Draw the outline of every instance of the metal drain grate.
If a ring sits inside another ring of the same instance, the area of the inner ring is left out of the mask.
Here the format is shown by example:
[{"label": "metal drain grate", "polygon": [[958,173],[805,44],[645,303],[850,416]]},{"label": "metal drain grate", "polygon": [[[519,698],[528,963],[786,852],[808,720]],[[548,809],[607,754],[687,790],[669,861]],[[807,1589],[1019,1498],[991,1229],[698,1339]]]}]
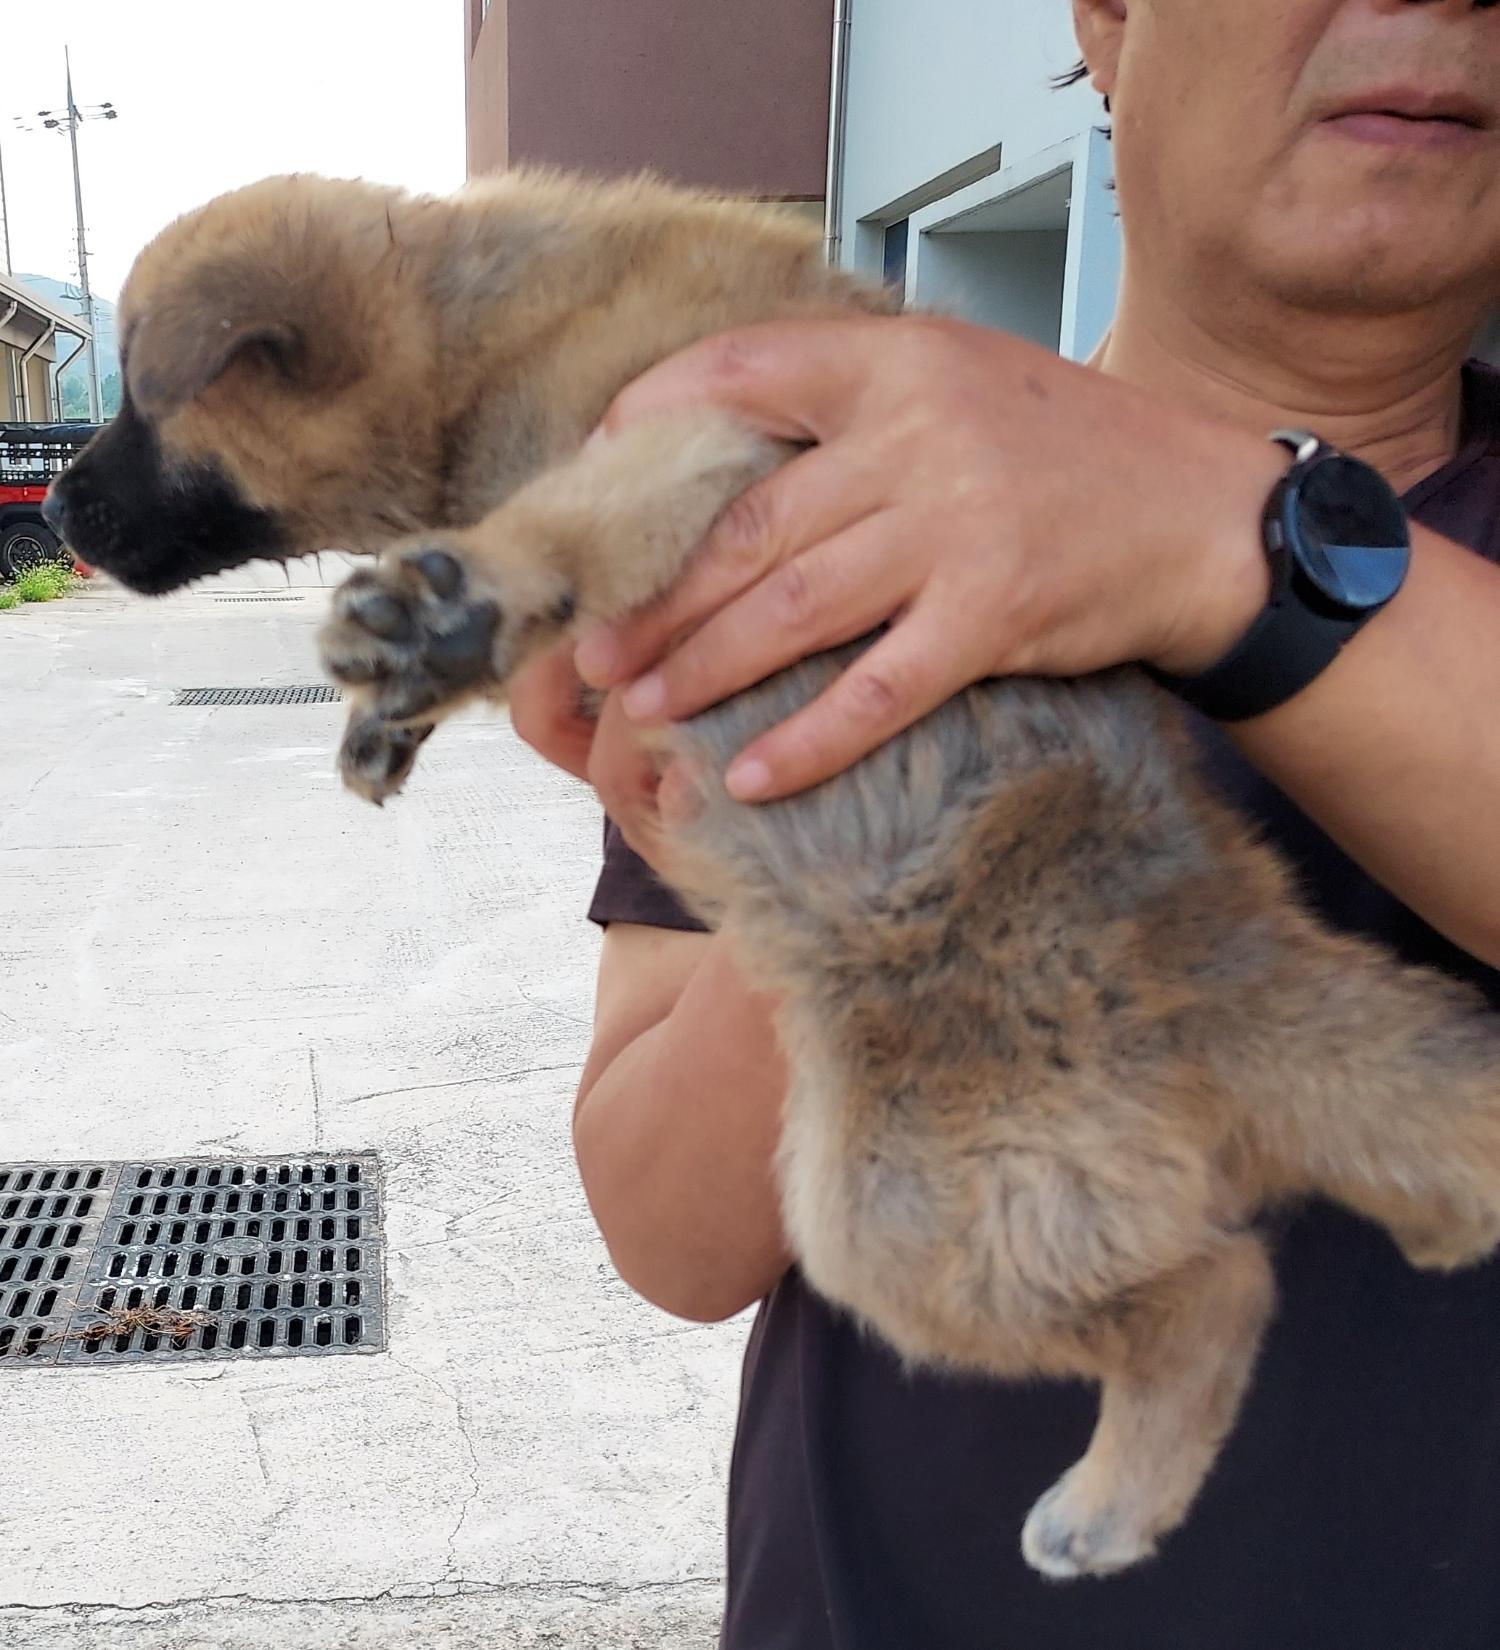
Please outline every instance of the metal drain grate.
[{"label": "metal drain grate", "polygon": [[0,1360],[29,1359],[54,1363],[59,1348],[51,1339],[67,1326],[115,1188],[119,1167],[101,1164],[0,1166]]},{"label": "metal drain grate", "polygon": [[0,1365],[69,1366],[379,1351],[385,1346],[382,1208],[378,1164],[372,1153],[256,1161],[174,1160],[113,1165],[0,1165]]},{"label": "metal drain grate", "polygon": [[233,688],[180,688],[171,703],[175,706],[225,705],[236,706],[327,703],[340,701],[341,695],[337,688],[326,684]]},{"label": "metal drain grate", "polygon": [[270,593],[266,594],[231,594],[214,596],[213,600],[220,603],[301,602],[304,598],[301,594]]}]

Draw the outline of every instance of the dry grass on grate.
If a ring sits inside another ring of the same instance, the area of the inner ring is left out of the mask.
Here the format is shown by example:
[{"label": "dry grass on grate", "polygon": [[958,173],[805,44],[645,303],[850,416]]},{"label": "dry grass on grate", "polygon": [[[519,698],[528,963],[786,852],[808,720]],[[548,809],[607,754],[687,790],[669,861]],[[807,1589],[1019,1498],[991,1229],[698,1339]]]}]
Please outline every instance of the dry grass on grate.
[{"label": "dry grass on grate", "polygon": [[115,1337],[127,1338],[137,1331],[182,1343],[197,1329],[213,1324],[218,1320],[209,1313],[142,1304],[136,1306],[111,1310],[92,1322],[49,1337],[54,1340],[71,1339],[95,1343]]}]

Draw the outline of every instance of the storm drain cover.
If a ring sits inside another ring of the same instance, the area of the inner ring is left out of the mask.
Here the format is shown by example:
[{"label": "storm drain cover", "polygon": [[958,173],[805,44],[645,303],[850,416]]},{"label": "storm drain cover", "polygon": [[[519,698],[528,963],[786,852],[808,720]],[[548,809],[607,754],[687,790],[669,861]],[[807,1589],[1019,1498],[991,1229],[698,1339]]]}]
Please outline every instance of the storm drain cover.
[{"label": "storm drain cover", "polygon": [[179,689],[171,704],[178,706],[225,705],[232,706],[303,704],[337,702],[341,696],[337,688],[327,684],[248,687],[200,687]]},{"label": "storm drain cover", "polygon": [[95,1366],[230,1358],[375,1352],[385,1345],[383,1232],[378,1163],[373,1153],[239,1161],[190,1159],[120,1164],[0,1164],[0,1365]]},{"label": "storm drain cover", "polygon": [[266,594],[240,594],[218,595],[213,598],[216,602],[227,603],[301,602],[303,598],[300,594],[274,593]]}]

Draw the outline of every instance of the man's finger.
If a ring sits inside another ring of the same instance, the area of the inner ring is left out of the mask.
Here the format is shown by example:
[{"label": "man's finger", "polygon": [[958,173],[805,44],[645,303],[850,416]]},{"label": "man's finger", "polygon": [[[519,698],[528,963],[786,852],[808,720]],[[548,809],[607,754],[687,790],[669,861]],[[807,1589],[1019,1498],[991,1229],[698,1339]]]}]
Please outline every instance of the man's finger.
[{"label": "man's finger", "polygon": [[593,722],[581,713],[579,699],[582,686],[574,668],[568,647],[556,647],[521,668],[510,681],[507,694],[512,723],[521,739],[549,761],[580,778],[585,778],[595,731]]},{"label": "man's finger", "polygon": [[639,733],[624,717],[616,695],[605,702],[593,743],[586,777],[598,794],[606,812],[629,835],[629,829],[643,814],[654,813],[659,774],[655,759],[641,744]]},{"label": "man's finger", "polygon": [[618,625],[598,628],[580,641],[575,657],[576,668],[589,684],[604,689],[637,676],[658,661],[677,637],[691,630],[765,577],[776,565],[788,562],[818,542],[832,538],[877,509],[887,478],[858,470],[838,448],[814,448],[788,463],[736,499],[720,517],[676,584],[662,599]]},{"label": "man's finger", "polygon": [[709,619],[662,660],[651,673],[632,684],[623,695],[624,710],[634,719],[680,721],[814,654],[868,634],[908,604],[921,580],[922,566],[898,552],[905,541],[898,517],[881,511],[777,567]]},{"label": "man's finger", "polygon": [[701,781],[690,768],[690,758],[678,757],[669,762],[662,773],[656,800],[661,819],[666,826],[684,825],[697,817],[702,807]]},{"label": "man's finger", "polygon": [[771,800],[799,792],[840,772],[919,719],[976,678],[970,668],[952,650],[952,624],[943,620],[936,609],[919,607],[858,659],[813,703],[753,743],[735,759],[725,778],[729,794],[743,801]]}]

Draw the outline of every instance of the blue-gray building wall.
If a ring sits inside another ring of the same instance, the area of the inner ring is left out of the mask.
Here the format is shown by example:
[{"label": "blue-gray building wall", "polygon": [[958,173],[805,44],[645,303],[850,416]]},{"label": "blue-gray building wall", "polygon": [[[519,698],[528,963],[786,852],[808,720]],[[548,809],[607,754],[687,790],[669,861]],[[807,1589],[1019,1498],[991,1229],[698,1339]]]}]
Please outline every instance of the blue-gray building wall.
[{"label": "blue-gray building wall", "polygon": [[1079,358],[1091,353],[1108,324],[1118,280],[1119,234],[1108,185],[1109,149],[1099,133],[1101,102],[1086,84],[1055,91],[1053,79],[1078,60],[1067,0],[850,0],[839,254],[841,261],[877,272],[885,261],[891,224],[904,236],[899,260],[912,301],[1019,332]]}]

